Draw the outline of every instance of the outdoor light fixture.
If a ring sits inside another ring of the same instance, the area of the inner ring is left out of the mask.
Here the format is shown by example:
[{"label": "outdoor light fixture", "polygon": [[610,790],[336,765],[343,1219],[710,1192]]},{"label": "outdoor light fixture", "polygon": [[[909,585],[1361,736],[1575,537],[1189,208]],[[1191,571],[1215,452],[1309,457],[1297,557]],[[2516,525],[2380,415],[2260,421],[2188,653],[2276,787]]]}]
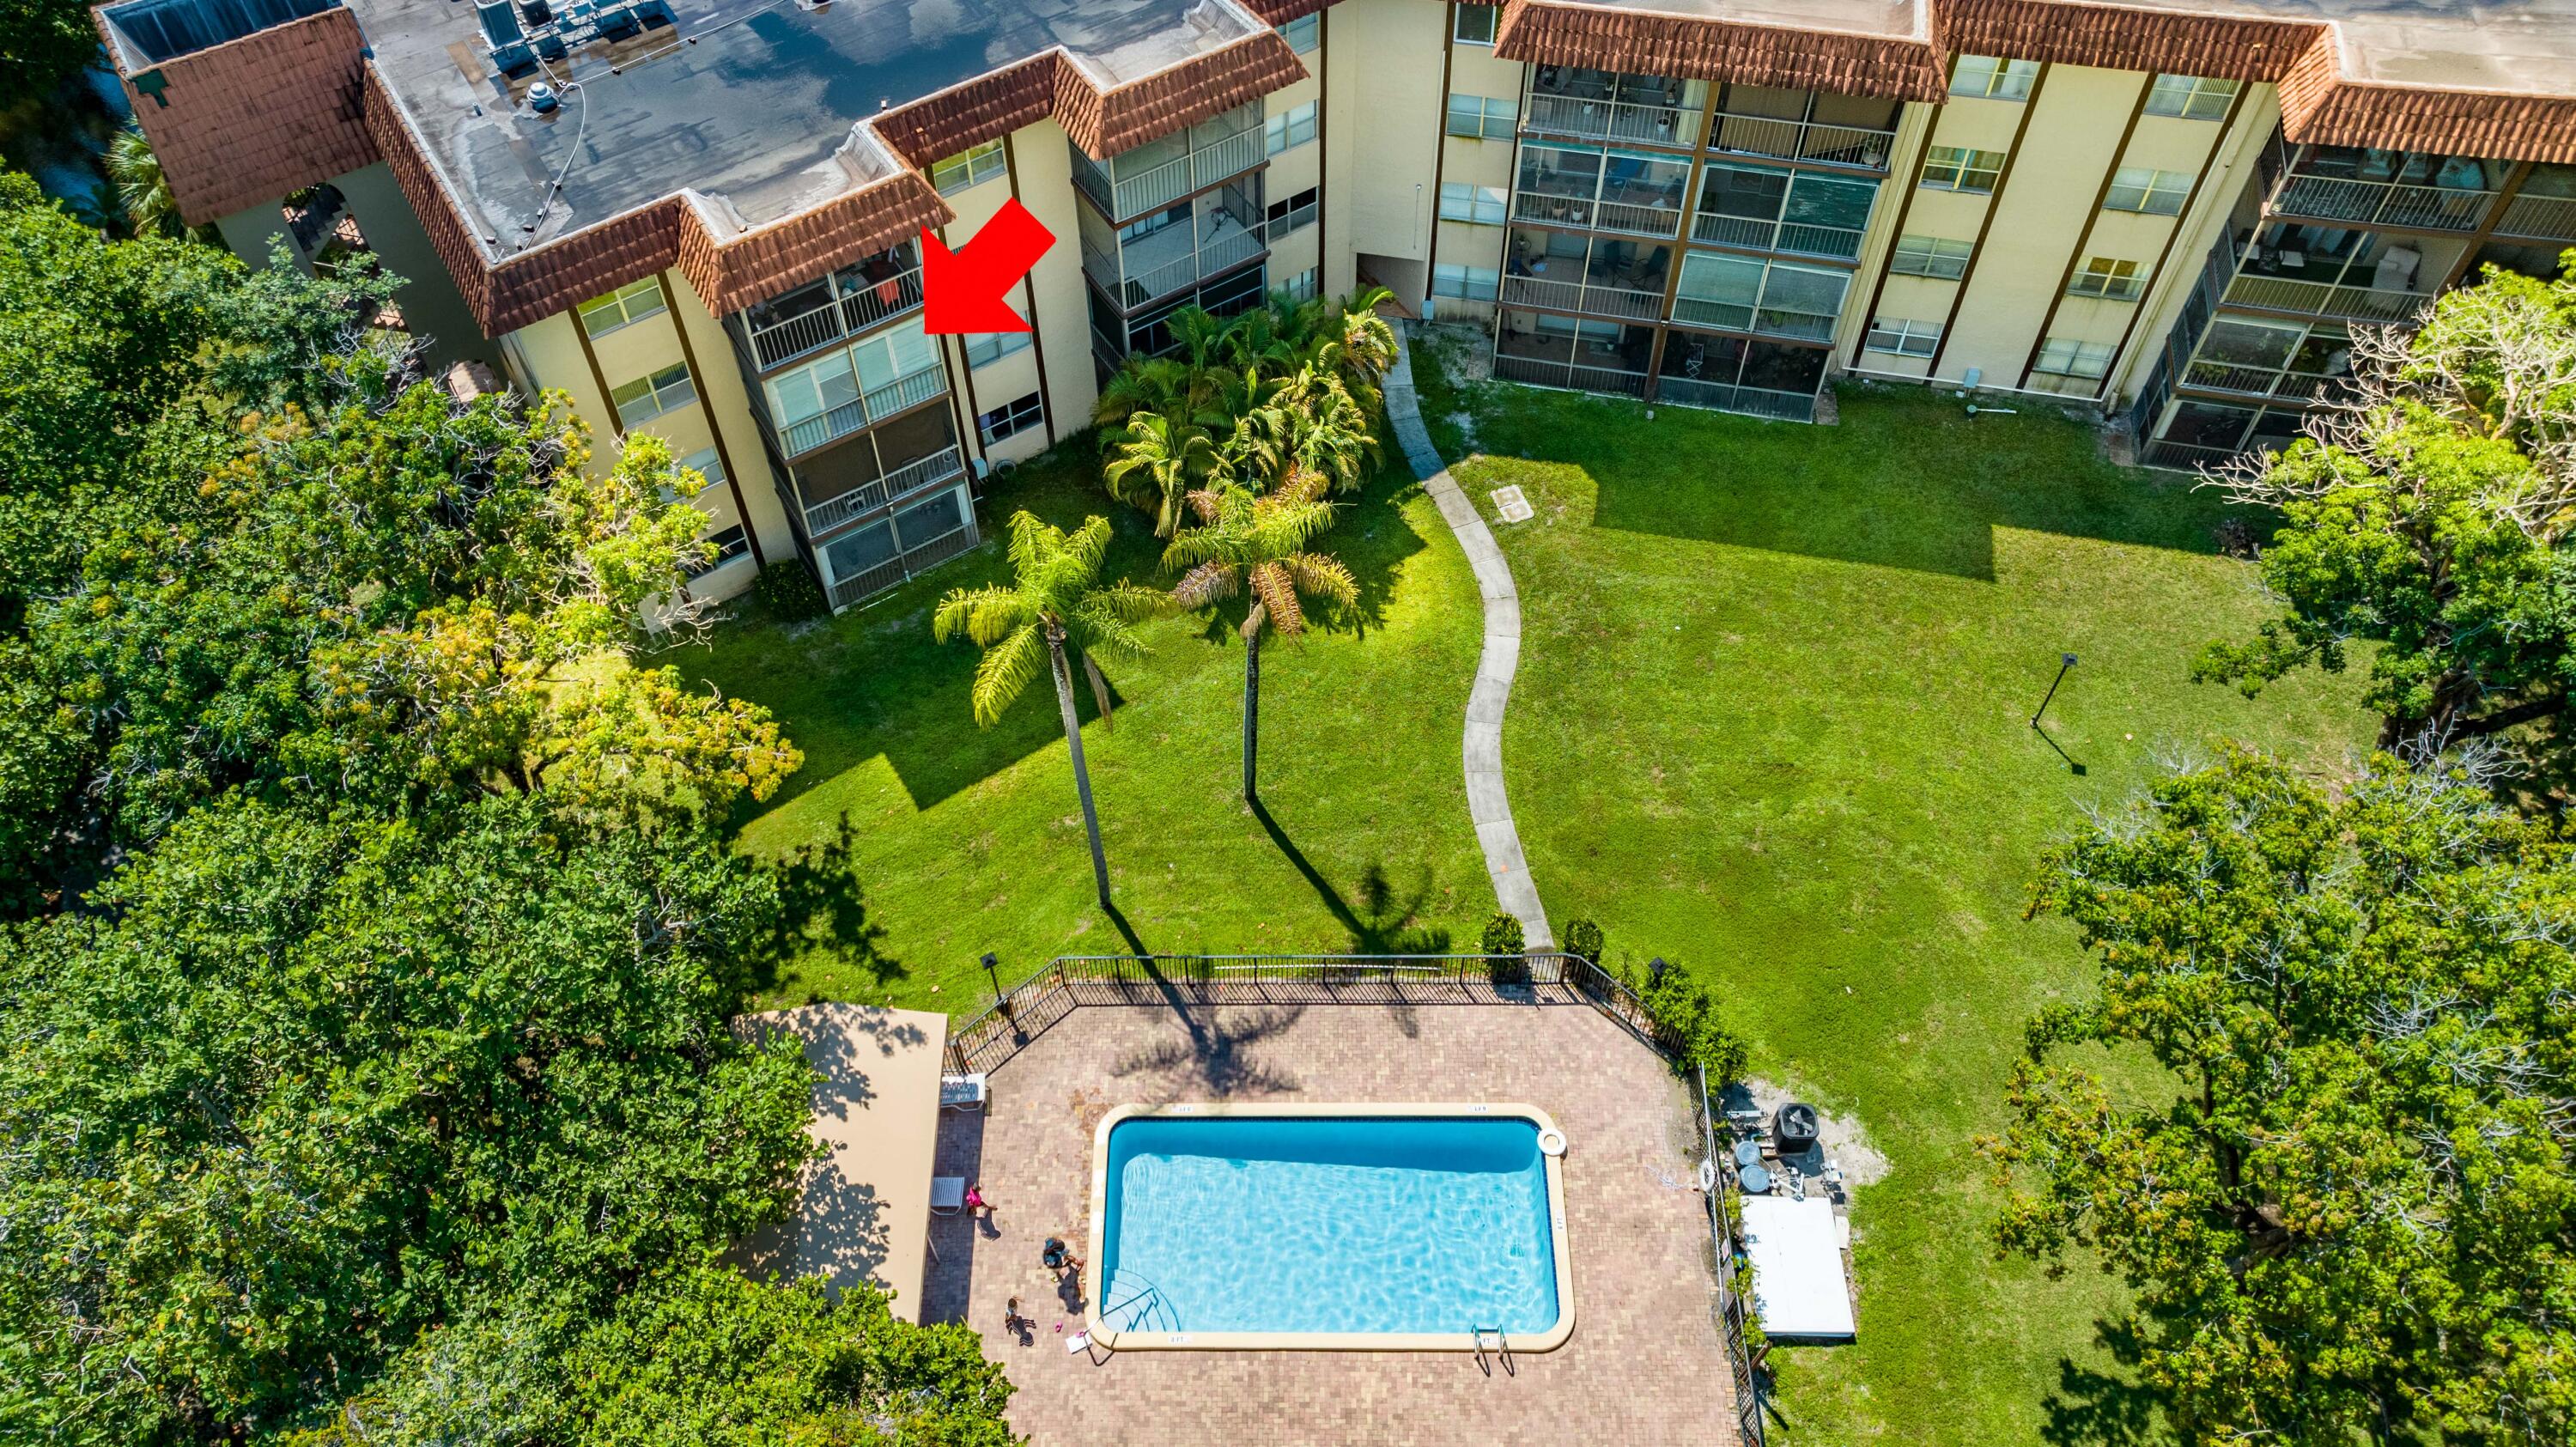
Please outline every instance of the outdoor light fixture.
[{"label": "outdoor light fixture", "polygon": [[1648,970],[1651,981],[1659,984],[1668,968],[1666,960],[1661,957],[1655,957],[1650,960]]},{"label": "outdoor light fixture", "polygon": [[2063,653],[2060,672],[2053,681],[2039,708],[2031,717],[2030,726],[2035,730],[2039,728],[2041,718],[2066,674],[2078,663],[2077,656],[2072,653]]}]

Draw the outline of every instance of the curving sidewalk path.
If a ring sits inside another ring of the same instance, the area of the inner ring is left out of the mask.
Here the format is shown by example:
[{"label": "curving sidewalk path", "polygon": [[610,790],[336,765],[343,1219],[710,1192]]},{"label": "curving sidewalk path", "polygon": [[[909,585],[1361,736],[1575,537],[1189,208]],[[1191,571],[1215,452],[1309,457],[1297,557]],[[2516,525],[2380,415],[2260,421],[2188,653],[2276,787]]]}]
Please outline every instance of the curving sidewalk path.
[{"label": "curving sidewalk path", "polygon": [[1483,616],[1482,650],[1467,709],[1463,746],[1463,763],[1471,815],[1499,904],[1522,923],[1527,949],[1551,949],[1555,944],[1510,811],[1502,772],[1501,727],[1520,650],[1520,607],[1510,570],[1489,527],[1451,475],[1431,443],[1419,412],[1408,347],[1401,345],[1383,388],[1388,418],[1409,463],[1468,556],[1479,586]]}]

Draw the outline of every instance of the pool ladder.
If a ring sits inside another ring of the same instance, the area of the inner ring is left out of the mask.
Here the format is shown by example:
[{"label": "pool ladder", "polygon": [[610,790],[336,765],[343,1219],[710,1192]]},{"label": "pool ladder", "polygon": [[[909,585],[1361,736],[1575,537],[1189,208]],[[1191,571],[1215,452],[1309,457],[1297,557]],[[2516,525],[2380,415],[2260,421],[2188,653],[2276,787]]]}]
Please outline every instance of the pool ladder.
[{"label": "pool ladder", "polygon": [[[1489,1378],[1492,1374],[1494,1361],[1498,1360],[1507,1374],[1516,1376],[1516,1369],[1504,1330],[1498,1326],[1489,1327],[1478,1326],[1471,1328],[1476,1358],[1480,1368]],[[1493,1341],[1493,1359],[1488,1359],[1486,1341],[1489,1335]]]}]

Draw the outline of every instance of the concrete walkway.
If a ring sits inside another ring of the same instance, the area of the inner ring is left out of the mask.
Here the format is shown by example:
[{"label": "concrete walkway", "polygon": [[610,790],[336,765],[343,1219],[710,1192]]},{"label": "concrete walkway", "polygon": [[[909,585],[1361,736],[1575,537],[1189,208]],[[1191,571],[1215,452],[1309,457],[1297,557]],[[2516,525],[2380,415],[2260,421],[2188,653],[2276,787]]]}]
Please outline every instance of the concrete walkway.
[{"label": "concrete walkway", "polygon": [[1406,458],[1466,553],[1478,581],[1484,621],[1482,650],[1465,717],[1463,760],[1470,811],[1500,906],[1521,921],[1528,949],[1554,948],[1554,941],[1511,814],[1502,773],[1501,730],[1521,642],[1520,608],[1511,572],[1486,522],[1452,477],[1433,446],[1420,416],[1408,349],[1402,347],[1383,387],[1388,415]]}]

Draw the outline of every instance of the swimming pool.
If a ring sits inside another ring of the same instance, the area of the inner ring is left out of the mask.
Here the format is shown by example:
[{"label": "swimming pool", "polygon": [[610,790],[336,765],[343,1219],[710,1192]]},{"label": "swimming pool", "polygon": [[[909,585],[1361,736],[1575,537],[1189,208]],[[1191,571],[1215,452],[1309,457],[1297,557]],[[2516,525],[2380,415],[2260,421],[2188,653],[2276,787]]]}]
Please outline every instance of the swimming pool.
[{"label": "swimming pool", "polygon": [[1499,1331],[1514,1351],[1548,1351],[1570,1334],[1572,1310],[1559,1175],[1564,1138],[1544,1114],[1528,1107],[1494,1105],[1208,1106],[1119,1109],[1101,1123],[1095,1145],[1092,1331],[1103,1345],[1117,1348],[1473,1350],[1478,1330]]}]

